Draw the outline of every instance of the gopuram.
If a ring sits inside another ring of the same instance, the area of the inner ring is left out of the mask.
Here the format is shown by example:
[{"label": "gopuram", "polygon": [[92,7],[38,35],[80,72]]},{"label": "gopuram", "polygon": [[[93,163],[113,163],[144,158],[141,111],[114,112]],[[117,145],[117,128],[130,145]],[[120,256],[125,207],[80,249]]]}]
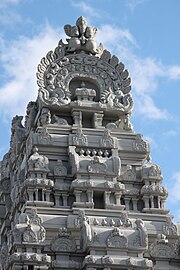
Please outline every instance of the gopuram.
[{"label": "gopuram", "polygon": [[15,116],[12,121],[10,149],[1,162],[0,193],[0,270],[73,270],[77,269],[90,270],[180,270],[179,242],[180,238],[180,226],[172,221],[172,217],[165,208],[165,204],[168,194],[167,189],[161,185],[163,179],[160,167],[151,161],[149,144],[141,134],[135,134],[130,119],[133,108],[133,99],[131,95],[131,79],[123,63],[115,56],[96,43],[95,36],[97,31],[96,27],[89,27],[85,19],[81,16],[76,22],[75,26],[65,25],[64,29],[68,37],[65,43],[61,40],[55,50],[47,53],[38,66],[37,81],[39,88],[37,100],[28,104],[24,124],[22,124],[22,116]]}]

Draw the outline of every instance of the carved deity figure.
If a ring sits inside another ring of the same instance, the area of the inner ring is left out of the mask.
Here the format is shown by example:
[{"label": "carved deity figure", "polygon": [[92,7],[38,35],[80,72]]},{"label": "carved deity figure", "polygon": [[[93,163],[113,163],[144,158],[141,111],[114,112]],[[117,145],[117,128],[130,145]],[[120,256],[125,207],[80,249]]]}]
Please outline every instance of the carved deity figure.
[{"label": "carved deity figure", "polygon": [[105,147],[110,147],[110,148],[114,147],[114,141],[110,134],[110,130],[106,128],[104,129],[104,133],[102,137],[101,139],[100,137],[100,146]]},{"label": "carved deity figure", "polygon": [[42,107],[41,114],[39,120],[39,125],[41,126],[45,126],[51,123],[51,114],[49,109],[44,107],[43,109]]},{"label": "carved deity figure", "polygon": [[12,120],[12,124],[11,133],[12,131],[10,145],[11,149],[10,154],[11,152],[11,161],[13,162],[15,158],[18,154],[20,149],[20,147],[25,137],[25,129],[22,124],[22,122],[23,116],[20,116],[16,115]]},{"label": "carved deity figure", "polygon": [[92,233],[91,226],[89,224],[89,220],[87,216],[86,216],[84,211],[83,210],[79,210],[80,226],[80,246],[83,251],[85,251],[92,239]]},{"label": "carved deity figure", "polygon": [[147,230],[144,225],[144,222],[140,219],[136,219],[135,223],[136,225],[136,230],[138,231],[140,240],[140,245],[143,246],[147,246],[148,244],[148,235]]}]

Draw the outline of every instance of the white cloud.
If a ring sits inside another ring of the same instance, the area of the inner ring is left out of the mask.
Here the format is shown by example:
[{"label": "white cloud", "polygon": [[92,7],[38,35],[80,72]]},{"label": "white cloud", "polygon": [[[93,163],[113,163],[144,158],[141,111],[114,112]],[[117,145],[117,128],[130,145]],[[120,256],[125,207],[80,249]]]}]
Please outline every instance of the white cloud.
[{"label": "white cloud", "polygon": [[46,25],[40,33],[32,38],[22,37],[10,44],[5,43],[1,50],[1,61],[7,75],[7,82],[0,89],[0,113],[6,116],[10,116],[11,117],[16,114],[24,114],[27,103],[31,100],[36,99],[38,87],[36,83],[36,76],[37,66],[39,63],[41,58],[46,55],[48,51],[53,49],[56,47],[59,40],[63,35],[62,31],[55,29],[51,28],[50,26]]},{"label": "white cloud", "polygon": [[169,199],[172,203],[173,202],[177,203],[177,201],[180,201],[180,172],[176,172],[173,176],[171,180],[171,188],[169,188]]},{"label": "white cloud", "polygon": [[171,79],[180,79],[180,66],[171,66],[170,68],[169,66],[168,72]]},{"label": "white cloud", "polygon": [[145,3],[147,0],[129,0],[126,2],[126,6],[133,12],[136,8],[138,6]]},{"label": "white cloud", "polygon": [[165,132],[162,134],[164,137],[173,137],[178,135],[178,132],[175,130],[169,130]]},{"label": "white cloud", "polygon": [[77,8],[81,10],[81,12],[88,14],[88,16],[93,17],[100,17],[100,15],[97,11],[96,9],[95,9],[91,6],[85,2],[84,1],[80,1],[78,2],[72,2],[72,5]]},{"label": "white cloud", "polygon": [[12,9],[15,6],[19,4],[23,0],[1,0],[0,3],[0,24],[5,25],[13,25],[14,23],[18,23],[22,22],[22,19],[20,15]]},{"label": "white cloud", "polygon": [[159,60],[153,58],[147,57],[143,58],[133,51],[135,51],[135,49],[139,49],[137,42],[131,33],[126,29],[120,29],[109,25],[105,25],[101,27],[100,32],[98,36],[99,40],[103,40],[103,43],[107,49],[116,54],[123,63],[125,63],[126,67],[130,72],[132,80],[133,95],[135,100],[135,110],[137,113],[142,115],[146,118],[155,120],[164,119],[168,119],[172,117],[165,108],[161,109],[156,105],[154,101],[153,96],[158,88],[160,78],[167,78],[171,80],[180,79],[180,66],[167,66],[162,64]]}]

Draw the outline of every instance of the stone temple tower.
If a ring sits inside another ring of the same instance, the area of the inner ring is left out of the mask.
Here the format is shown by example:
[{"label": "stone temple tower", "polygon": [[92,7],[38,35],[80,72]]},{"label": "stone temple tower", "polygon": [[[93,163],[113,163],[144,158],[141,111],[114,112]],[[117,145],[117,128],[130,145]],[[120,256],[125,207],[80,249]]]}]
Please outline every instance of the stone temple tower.
[{"label": "stone temple tower", "polygon": [[172,218],[164,206],[168,193],[166,189],[161,185],[163,179],[160,167],[151,161],[149,143],[143,139],[142,134],[135,134],[130,119],[133,107],[133,99],[131,95],[131,79],[123,63],[115,56],[96,43],[95,36],[97,31],[96,27],[89,27],[85,19],[81,16],[77,21],[75,26],[65,25],[64,29],[68,37],[65,44],[61,39],[55,50],[47,53],[38,66],[37,79],[39,90],[36,102],[29,102],[24,127],[22,123],[22,116],[15,116],[12,121],[10,149],[1,162],[0,193],[0,270],[73,270],[77,269],[90,270],[180,270],[179,241],[180,229],[177,224],[173,223]]}]

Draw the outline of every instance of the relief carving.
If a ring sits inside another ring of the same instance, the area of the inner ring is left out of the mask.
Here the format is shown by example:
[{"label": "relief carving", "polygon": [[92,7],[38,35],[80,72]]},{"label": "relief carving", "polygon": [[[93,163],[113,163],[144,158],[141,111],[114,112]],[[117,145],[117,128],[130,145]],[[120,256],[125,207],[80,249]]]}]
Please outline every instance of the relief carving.
[{"label": "relief carving", "polygon": [[111,137],[109,129],[104,128],[106,129],[104,129],[104,133],[103,135],[100,139],[100,147],[102,147],[113,148],[114,146],[114,139]]},{"label": "relief carving", "polygon": [[57,164],[54,168],[54,175],[59,176],[67,176],[67,168],[63,165],[62,160],[57,160]]},{"label": "relief carving", "polygon": [[128,181],[135,181],[136,179],[136,173],[132,170],[132,166],[131,165],[127,165],[126,167],[126,171],[124,172],[122,176],[123,180]]},{"label": "relief carving", "polygon": [[39,118],[39,126],[45,126],[51,123],[51,114],[49,109],[44,107],[45,108],[42,108],[40,117]]},{"label": "relief carving", "polygon": [[30,157],[28,161],[28,167],[29,171],[40,171],[49,172],[49,162],[48,158],[44,156],[39,154],[38,152],[38,148],[36,147],[34,147],[33,152],[34,152]]},{"label": "relief carving", "polygon": [[133,140],[132,146],[134,150],[139,151],[148,152],[150,151],[149,147],[149,143],[146,141],[142,139],[142,135],[140,134],[136,134],[136,138],[134,142]]},{"label": "relief carving", "polygon": [[157,238],[153,244],[151,244],[150,249],[150,254],[152,257],[159,258],[173,258],[177,255],[178,251],[178,241],[174,242],[176,243],[170,244],[169,242],[165,235],[161,234],[162,235],[158,235]]},{"label": "relief carving", "polygon": [[133,243],[136,247],[137,246],[147,247],[148,243],[148,234],[147,230],[144,225],[144,222],[140,219],[136,219],[135,223],[136,225],[136,230],[138,234],[136,237],[136,238]]},{"label": "relief carving", "polygon": [[93,160],[91,160],[90,165],[88,167],[88,172],[91,173],[99,173],[103,174],[106,173],[107,168],[106,164],[105,164],[101,162],[99,157],[98,156],[94,156]]},{"label": "relief carving", "polygon": [[121,248],[126,248],[128,245],[128,241],[126,236],[121,232],[119,228],[115,228],[110,234],[108,237],[106,243],[107,241],[107,245],[108,247]]},{"label": "relief carving", "polygon": [[86,216],[84,211],[83,210],[79,210],[80,229],[80,246],[83,252],[84,251],[85,251],[88,246],[91,242],[92,240],[92,236],[93,238],[92,233],[91,226],[90,226],[88,217]]},{"label": "relief carving", "polygon": [[76,134],[74,135],[72,141],[73,139],[73,143],[74,145],[87,146],[88,144],[87,137],[83,134],[82,129],[83,128],[79,128],[76,130]]},{"label": "relief carving", "polygon": [[177,226],[172,222],[172,218],[171,217],[167,217],[166,220],[165,226],[164,224],[163,227],[163,233],[168,236],[178,235]]},{"label": "relief carving", "polygon": [[71,252],[75,252],[76,250],[76,243],[74,239],[71,235],[67,230],[67,229],[63,227],[64,228],[60,228],[58,232],[56,237],[52,240],[51,245],[51,250],[55,252],[64,251]]},{"label": "relief carving", "polygon": [[41,144],[49,144],[51,141],[51,136],[48,131],[47,127],[43,127],[39,130],[38,131],[38,142]]}]

